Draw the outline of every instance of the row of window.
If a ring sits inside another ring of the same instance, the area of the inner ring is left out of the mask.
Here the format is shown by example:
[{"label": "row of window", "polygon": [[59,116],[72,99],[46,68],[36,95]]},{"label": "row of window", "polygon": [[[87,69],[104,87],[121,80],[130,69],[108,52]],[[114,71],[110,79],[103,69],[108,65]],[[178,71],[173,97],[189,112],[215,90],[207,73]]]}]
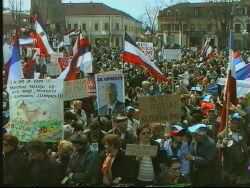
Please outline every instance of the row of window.
[{"label": "row of window", "polygon": [[[73,28],[72,27],[72,25],[70,24],[67,25],[67,27],[70,31],[70,29],[75,29],[79,29],[80,26],[82,30],[87,30],[86,24],[83,23],[82,25],[78,25],[77,23],[73,25]],[[127,31],[135,31],[139,28],[131,27],[133,26],[128,27],[128,24],[127,26],[126,24],[124,29]],[[103,29],[104,31],[108,31],[110,30],[110,26],[109,23],[104,23],[103,25]],[[100,24],[96,23],[94,25],[94,31],[101,31]],[[114,26],[114,29],[115,31],[119,31],[123,28],[121,28],[119,23],[116,23]]]}]

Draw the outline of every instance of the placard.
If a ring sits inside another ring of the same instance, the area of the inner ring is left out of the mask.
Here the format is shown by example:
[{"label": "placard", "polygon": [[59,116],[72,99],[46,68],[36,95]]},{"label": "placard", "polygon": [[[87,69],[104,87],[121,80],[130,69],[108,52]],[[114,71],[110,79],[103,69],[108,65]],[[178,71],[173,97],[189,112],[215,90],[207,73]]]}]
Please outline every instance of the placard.
[{"label": "placard", "polygon": [[75,99],[79,99],[83,98],[88,97],[88,94],[86,88],[86,79],[76,79],[78,80],[65,81],[64,84],[64,101],[75,100]]},{"label": "placard", "polygon": [[96,96],[96,87],[95,78],[91,76],[87,77],[87,79],[85,80],[85,84],[88,96]]},{"label": "placard", "polygon": [[56,79],[24,79],[16,81],[11,81],[8,87],[10,106],[10,133],[16,136],[22,142],[28,142],[34,139],[38,139],[45,142],[55,142],[60,140],[63,136],[63,81]]},{"label": "placard", "polygon": [[149,59],[152,60],[154,59],[154,50],[153,43],[151,42],[136,42],[136,43],[138,46]]},{"label": "placard", "polygon": [[162,121],[175,122],[181,119],[181,103],[180,96],[178,95],[167,95],[165,96],[147,96],[139,97],[139,108],[141,112],[140,114],[140,118],[143,123],[164,122]]},{"label": "placard", "polygon": [[181,60],[182,56],[182,52],[181,49],[163,49],[163,59],[168,61],[177,60]]},{"label": "placard", "polygon": [[127,144],[126,147],[125,155],[130,156],[134,156],[141,157],[146,156],[155,157],[157,153],[157,149],[158,149],[156,145],[147,145],[131,144]]},{"label": "placard", "polygon": [[112,73],[104,74],[106,73],[102,74],[97,74],[95,75],[96,87],[97,102],[98,112],[99,115],[110,115],[119,113],[123,113],[125,109],[125,95],[124,78],[123,74],[119,73]]}]

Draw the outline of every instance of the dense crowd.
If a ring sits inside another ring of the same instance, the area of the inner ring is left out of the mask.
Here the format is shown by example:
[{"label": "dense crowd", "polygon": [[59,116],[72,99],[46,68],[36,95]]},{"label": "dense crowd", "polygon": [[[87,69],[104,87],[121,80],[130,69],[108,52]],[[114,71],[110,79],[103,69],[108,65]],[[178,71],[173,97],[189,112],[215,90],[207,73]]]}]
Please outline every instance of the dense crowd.
[{"label": "dense crowd", "polygon": [[[65,105],[64,120],[64,139],[54,143],[46,143],[36,140],[26,143],[19,142],[16,137],[8,133],[8,95],[6,90],[3,94],[4,102],[5,130],[3,137],[3,176],[5,185],[44,186],[65,186],[69,185],[76,186],[145,186],[160,185],[164,186],[171,185],[213,186],[224,185],[250,185],[250,105],[246,97],[239,98],[238,106],[230,105],[229,115],[229,125],[225,130],[219,133],[222,103],[223,87],[216,84],[217,79],[225,77],[228,62],[227,53],[220,52],[207,61],[200,59],[198,53],[185,49],[181,60],[168,62],[161,57],[161,53],[156,53],[155,63],[167,77],[169,81],[165,83],[159,82],[140,69],[121,60],[119,49],[100,46],[92,48],[94,69],[95,73],[120,70],[124,73],[126,90],[125,112],[112,117],[106,116],[99,116],[95,107],[95,97],[73,101]],[[138,97],[143,96],[157,96],[175,93],[181,95],[182,109],[181,119],[174,122],[141,124],[139,117]],[[125,153],[127,144],[150,145],[157,146],[157,152],[155,156],[129,156]],[[23,65],[29,61],[35,61],[28,70],[35,70],[40,73],[40,78],[47,78],[46,62],[50,59],[43,58],[33,59],[33,55],[27,57],[23,51]],[[241,54],[245,59],[250,56],[250,51],[246,51]],[[216,86],[216,90],[209,90],[210,86]],[[70,54],[64,49],[64,54]],[[82,74],[78,77],[88,76]],[[25,78],[32,78],[32,75]]]}]

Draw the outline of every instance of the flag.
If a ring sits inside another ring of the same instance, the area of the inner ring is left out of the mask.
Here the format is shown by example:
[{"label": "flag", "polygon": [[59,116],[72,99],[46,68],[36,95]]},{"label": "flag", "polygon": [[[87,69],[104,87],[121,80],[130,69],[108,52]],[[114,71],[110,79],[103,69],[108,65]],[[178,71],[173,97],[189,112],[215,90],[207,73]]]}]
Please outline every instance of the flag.
[{"label": "flag", "polygon": [[129,62],[127,63],[133,64],[139,67],[144,69],[153,77],[160,81],[167,81],[167,79],[159,69],[140,49],[127,33],[125,33],[124,50],[121,55],[122,58],[124,62]]},{"label": "flag", "polygon": [[226,127],[228,120],[229,112],[229,108],[231,103],[235,105],[237,104],[237,100],[236,83],[236,72],[235,67],[236,67],[233,60],[234,59],[233,42],[233,34],[234,33],[230,32],[229,41],[229,59],[228,72],[224,90],[223,105],[222,109],[221,116],[220,126],[218,130],[220,133]]},{"label": "flag", "polygon": [[12,50],[11,55],[8,61],[5,65],[6,71],[7,74],[6,74],[8,78],[8,82],[14,80],[18,80],[23,78],[22,68],[21,61],[20,49],[19,42],[19,38],[17,33],[16,36],[14,38]]},{"label": "flag", "polygon": [[36,17],[34,17],[34,22],[35,32],[31,32],[30,34],[31,36],[35,41],[35,46],[40,49],[40,55],[47,57],[47,56],[52,54],[55,53],[51,47],[48,40],[46,33],[43,29],[39,22],[38,22]]}]

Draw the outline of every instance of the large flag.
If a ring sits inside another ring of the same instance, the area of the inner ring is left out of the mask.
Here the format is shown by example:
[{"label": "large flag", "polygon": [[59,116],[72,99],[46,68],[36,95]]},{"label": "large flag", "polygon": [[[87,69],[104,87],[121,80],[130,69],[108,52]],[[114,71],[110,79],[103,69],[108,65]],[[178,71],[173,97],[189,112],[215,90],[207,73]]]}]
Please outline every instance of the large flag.
[{"label": "large flag", "polygon": [[31,36],[35,41],[36,48],[39,48],[41,53],[40,55],[47,57],[47,56],[52,54],[55,53],[51,47],[48,40],[46,33],[40,24],[37,20],[37,17],[32,17],[34,18],[34,22],[35,32],[31,32]]},{"label": "large flag", "polygon": [[19,40],[18,34],[16,34],[16,36],[14,38],[12,50],[11,55],[9,58],[9,59],[5,65],[6,71],[8,78],[8,82],[14,80],[18,80],[23,78],[23,74],[22,70],[21,59],[20,51]]},{"label": "large flag", "polygon": [[226,81],[224,89],[223,106],[221,114],[221,119],[220,126],[218,130],[220,133],[225,128],[228,122],[229,110],[231,103],[235,105],[237,104],[237,100],[236,83],[236,67],[234,61],[234,57],[235,55],[233,49],[233,34],[234,33],[230,32],[229,41],[229,57],[228,72]]},{"label": "large flag", "polygon": [[160,81],[167,81],[167,79],[155,64],[148,58],[136,44],[127,33],[125,33],[124,50],[121,55],[122,58],[124,62],[129,62],[127,63],[133,64],[139,67],[144,69],[153,77]]}]

